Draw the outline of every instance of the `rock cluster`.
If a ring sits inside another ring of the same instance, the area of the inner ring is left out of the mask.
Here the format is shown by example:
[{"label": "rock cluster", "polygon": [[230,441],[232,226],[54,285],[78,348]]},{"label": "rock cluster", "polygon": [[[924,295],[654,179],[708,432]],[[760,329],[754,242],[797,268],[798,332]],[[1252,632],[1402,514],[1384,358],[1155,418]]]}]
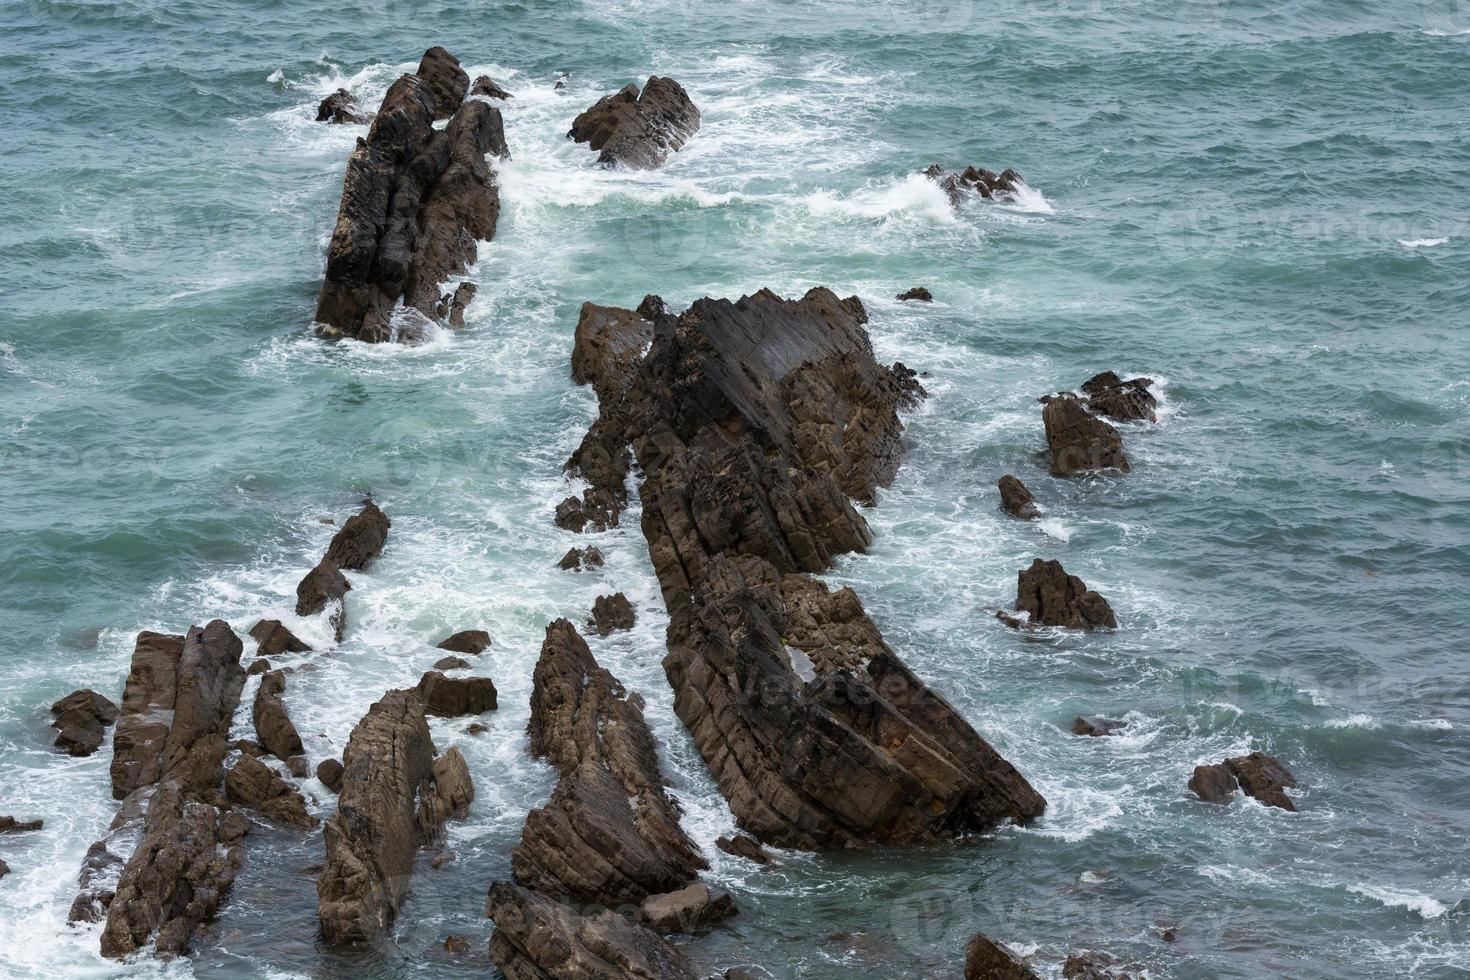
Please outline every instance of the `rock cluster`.
[{"label": "rock cluster", "polygon": [[457,717],[480,714],[497,708],[497,691],[490,677],[448,677],[437,669],[424,673],[415,690],[416,695],[424,705],[425,713],[442,717]]},{"label": "rock cluster", "polygon": [[89,756],[101,746],[106,728],[112,725],[119,716],[119,708],[106,697],[90,689],[84,689],[72,693],[54,703],[51,708],[53,718],[52,725],[58,732],[54,744],[74,756]]},{"label": "rock cluster", "polygon": [[567,136],[599,152],[598,161],[605,165],[619,165],[634,169],[653,169],[662,165],[670,154],[677,151],[698,130],[701,120],[699,111],[681,85],[671,78],[650,76],[641,92],[635,83],[601,99],[576,117]]},{"label": "rock cluster", "polygon": [[[367,134],[349,157],[338,218],[328,251],[326,273],[314,315],[322,335],[374,342],[418,339],[429,321],[449,317],[457,306],[461,320],[468,294],[442,296],[440,284],[465,270],[477,257],[477,242],[493,238],[500,210],[499,191],[486,154],[508,157],[500,111],[483,98],[464,100],[470,81],[455,59],[440,47],[428,50],[415,74],[403,75],[390,87]],[[433,125],[438,119],[450,120],[441,130]],[[399,306],[418,315],[394,312]]]},{"label": "rock cluster", "polygon": [[[816,288],[797,301],[764,290],[736,301],[701,299],[680,316],[670,315],[656,297],[647,297],[637,311],[598,311],[596,328],[579,329],[574,356],[577,377],[596,388],[601,412],[575,458],[613,460],[630,443],[641,470],[642,527],[671,619],[665,670],[676,692],[675,706],[742,827],[764,840],[788,846],[825,849],[859,841],[919,841],[1039,815],[1046,801],[942,699],[910,672],[888,647],[850,588],[831,592],[812,575],[829,567],[838,554],[865,549],[872,535],[853,501],[871,504],[896,473],[903,449],[898,411],[924,396],[912,370],[877,363],[865,330],[866,313],[859,301]],[[580,464],[580,473],[601,490],[593,475],[603,469]]]},{"label": "rock cluster", "polygon": [[937,163],[931,165],[923,171],[924,175],[939,184],[948,197],[952,206],[958,208],[968,199],[977,197],[989,200],[1012,197],[1024,183],[1020,174],[1009,168],[998,174],[987,169],[970,166],[959,172],[946,170]]},{"label": "rock cluster", "polygon": [[911,301],[932,302],[932,294],[926,287],[913,287],[903,293],[897,294],[896,297],[899,301]]},{"label": "rock cluster", "polygon": [[243,756],[225,774],[225,794],[230,802],[251,807],[275,822],[301,828],[315,827],[318,821],[308,813],[304,799],[298,790],[257,758]]},{"label": "rock cluster", "polygon": [[1131,468],[1124,449],[1121,435],[1116,428],[1091,413],[1080,399],[1070,393],[1044,398],[1043,419],[1048,445],[1051,472],[1059,477],[1082,472],[1110,469],[1128,472]]},{"label": "rock cluster", "polygon": [[422,703],[412,691],[395,689],[376,702],[354,728],[344,755],[338,809],[325,825],[326,861],[318,882],[318,911],[323,935],[330,944],[357,944],[371,941],[391,926],[408,891],[414,856],[419,848],[435,840],[447,819],[464,815],[474,794],[464,758],[453,748],[438,758],[426,721]]},{"label": "rock cluster", "polygon": [[1227,758],[1222,763],[1197,766],[1188,783],[1190,789],[1205,802],[1226,803],[1234,796],[1237,788],[1266,805],[1294,812],[1297,806],[1285,792],[1286,788],[1298,786],[1294,775],[1275,757],[1257,751],[1245,756]]},{"label": "rock cluster", "polygon": [[1027,568],[1018,573],[1017,596],[1014,610],[1029,614],[1025,620],[1000,612],[997,616],[1009,626],[1055,626],[1088,630],[1117,627],[1117,620],[1109,604],[1078,577],[1067,573],[1059,561],[1044,561],[1038,558]]}]

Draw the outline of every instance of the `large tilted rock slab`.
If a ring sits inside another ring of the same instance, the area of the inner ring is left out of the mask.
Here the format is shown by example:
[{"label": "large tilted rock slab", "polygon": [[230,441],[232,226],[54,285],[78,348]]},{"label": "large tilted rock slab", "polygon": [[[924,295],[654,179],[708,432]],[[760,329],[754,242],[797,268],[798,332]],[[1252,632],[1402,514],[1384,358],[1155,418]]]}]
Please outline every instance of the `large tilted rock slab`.
[{"label": "large tilted rock slab", "polygon": [[324,558],[297,583],[295,612],[299,616],[310,616],[330,607],[329,620],[333,628],[335,639],[340,643],[345,631],[346,619],[345,594],[351,590],[351,585],[336,565],[330,559]]},{"label": "large tilted rock slab", "polygon": [[1067,573],[1059,561],[1037,559],[1018,574],[1017,597],[1014,610],[1028,614],[1026,621],[1000,612],[999,617],[1010,626],[1056,626],[1087,630],[1116,628],[1118,624],[1114,612],[1107,601],[1078,577]]},{"label": "large tilted rock slab", "polygon": [[183,650],[184,636],[143,631],[137,637],[114,736],[114,753],[110,769],[114,799],[122,800],[138,788],[156,783],[162,773],[162,748],[172,723],[177,679],[178,662]]},{"label": "large tilted rock slab", "polygon": [[299,791],[260,760],[245,755],[230,768],[225,777],[226,798],[231,802],[251,807],[275,822],[305,829],[315,826],[318,821],[307,811],[305,801]]},{"label": "large tilted rock slab", "polygon": [[529,813],[520,843],[511,856],[516,882],[552,896],[615,905],[678,889],[690,883],[707,863],[680,826],[677,806],[666,793],[652,735],[644,719],[641,700],[596,662],[584,640],[566,619],[550,623],[534,675],[529,728],[532,753],[555,764],[561,776],[548,805]]},{"label": "large tilted rock slab", "polygon": [[[397,339],[411,340],[422,335],[424,325],[455,308],[454,294],[443,294],[440,284],[465,270],[477,257],[477,242],[493,238],[500,210],[499,191],[486,155],[508,156],[499,109],[478,98],[462,103],[469,80],[451,56],[439,49],[430,49],[416,74],[401,76],[388,91],[368,133],[349,157],[338,218],[329,247],[325,279],[319,297],[315,318],[323,335],[379,342],[394,338],[394,310],[399,304],[418,313],[418,320],[401,325]],[[435,119],[450,119],[442,131],[434,128]]]},{"label": "large tilted rock slab", "polygon": [[414,856],[419,847],[435,840],[447,818],[464,815],[473,793],[464,759],[453,749],[437,762],[422,704],[412,691],[395,689],[373,705],[352,732],[346,752],[337,812],[325,824],[326,862],[318,882],[318,910],[323,935],[330,944],[368,943],[391,926],[408,891]]},{"label": "large tilted rock slab", "polygon": [[684,954],[658,934],[610,910],[585,915],[549,897],[508,882],[497,882],[490,888],[485,910],[496,926],[491,942],[491,958],[508,980],[692,980],[697,974]]},{"label": "large tilted rock slab", "polygon": [[700,128],[700,112],[681,85],[671,78],[650,76],[641,92],[636,84],[629,84],[618,92],[603,98],[576,117],[567,135],[577,143],[588,143],[591,149],[599,151],[599,162],[605,165],[620,165],[633,169],[653,169],[659,167]]},{"label": "large tilted rock slab", "polygon": [[229,749],[228,736],[233,715],[239,703],[245,675],[240,659],[244,646],[225,620],[213,620],[204,627],[193,627],[187,632],[178,664],[173,720],[162,751],[163,778],[177,781],[184,791],[209,796],[217,791],[223,775],[222,763]]},{"label": "large tilted rock slab", "polygon": [[[630,441],[642,471],[642,527],[671,619],[665,667],[683,720],[742,827],[768,842],[807,848],[837,847],[852,841],[912,842],[1036,817],[1046,803],[938,694],[917,679],[889,648],[851,589],[830,591],[810,574],[826,570],[838,554],[865,549],[872,535],[853,501],[871,503],[895,475],[903,451],[899,411],[924,395],[911,370],[877,363],[865,330],[866,314],[859,300],[816,288],[797,301],[764,290],[738,301],[700,300],[678,317],[647,301],[638,313],[655,327],[648,353],[640,360],[602,358],[599,371],[579,370],[598,387],[604,445]],[[605,375],[626,363],[618,379]]]}]

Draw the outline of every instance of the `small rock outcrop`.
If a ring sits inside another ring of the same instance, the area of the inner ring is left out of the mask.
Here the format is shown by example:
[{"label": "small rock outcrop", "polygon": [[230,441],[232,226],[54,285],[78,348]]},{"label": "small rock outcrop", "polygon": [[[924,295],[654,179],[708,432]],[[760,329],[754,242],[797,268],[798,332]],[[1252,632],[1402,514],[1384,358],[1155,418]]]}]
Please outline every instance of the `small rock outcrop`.
[{"label": "small rock outcrop", "polygon": [[385,545],[391,522],[387,516],[373,501],[367,500],[359,513],[348,518],[332,538],[325,557],[338,568],[356,571],[366,570],[380,553]]},{"label": "small rock outcrop", "polygon": [[529,729],[532,754],[548,759],[561,774],[548,805],[528,814],[521,842],[511,855],[515,882],[553,897],[613,906],[685,887],[708,864],[680,826],[678,808],[665,791],[652,734],[643,718],[641,697],[627,693],[617,679],[598,664],[581,636],[566,619],[550,623],[534,675]]},{"label": "small rock outcrop", "polygon": [[716,842],[716,847],[725,852],[734,856],[741,857],[761,865],[769,865],[773,860],[770,854],[753,838],[739,833],[719,837]]},{"label": "small rock outcrop", "polygon": [[463,758],[453,749],[438,761],[421,702],[411,690],[388,691],[353,729],[346,751],[337,811],[325,824],[326,862],[318,881],[318,912],[324,938],[331,944],[357,944],[371,941],[390,927],[408,893],[413,860],[418,849],[436,840],[445,820],[463,813],[473,792]]},{"label": "small rock outcrop", "polygon": [[341,762],[335,759],[329,758],[319,763],[315,771],[316,778],[333,793],[339,793],[341,789],[344,768]]},{"label": "small rock outcrop", "polygon": [[1062,968],[1062,975],[1065,980],[1132,980],[1131,974],[1118,972],[1111,969],[1112,957],[1105,953],[1092,951],[1085,951],[1080,953],[1069,955]]},{"label": "small rock outcrop", "polygon": [[999,174],[986,169],[970,166],[959,172],[946,170],[937,163],[931,165],[923,171],[924,175],[939,184],[948,197],[952,206],[958,208],[967,200],[977,197],[988,200],[1013,197],[1024,183],[1020,173],[1008,168]]},{"label": "small rock outcrop", "polygon": [[252,720],[259,742],[265,750],[284,762],[302,754],[304,749],[300,736],[288,714],[282,699],[286,686],[285,674],[278,670],[263,675],[252,706]]},{"label": "small rock outcrop", "polygon": [[12,816],[0,816],[0,833],[18,833],[35,831],[43,829],[44,821],[40,819],[30,820],[18,820]]},{"label": "small rock outcrop", "polygon": [[557,564],[560,569],[571,571],[581,571],[601,567],[604,563],[604,558],[600,550],[591,546],[570,549]]},{"label": "small rock outcrop", "polygon": [[1018,956],[1006,946],[993,940],[981,933],[976,933],[967,944],[964,972],[964,980],[1040,980],[1039,976]]},{"label": "small rock outcrop", "polygon": [[439,660],[433,665],[432,670],[441,672],[453,670],[468,669],[472,666],[470,663],[461,657],[457,656],[447,656]]},{"label": "small rock outcrop", "polygon": [[503,100],[513,98],[513,94],[506,90],[492,79],[483,75],[476,78],[470,88],[470,95]]},{"label": "small rock outcrop", "polygon": [[699,128],[701,120],[699,111],[681,85],[671,78],[650,76],[641,92],[636,84],[629,84],[618,92],[603,98],[576,117],[567,136],[578,143],[587,143],[592,150],[600,151],[599,162],[605,165],[619,165],[634,169],[653,169],[663,164],[670,154],[677,151]]},{"label": "small rock outcrop", "polygon": [[260,620],[250,629],[249,635],[258,642],[257,655],[261,657],[277,656],[283,653],[296,653],[311,652],[311,647],[297,637],[278,620]]},{"label": "small rock outcrop", "polygon": [[[500,211],[499,191],[486,154],[508,157],[500,110],[482,98],[463,101],[470,82],[457,61],[440,47],[427,51],[416,74],[402,76],[390,87],[367,134],[349,157],[339,213],[328,251],[326,272],[314,317],[324,337],[346,337],[368,342],[421,339],[427,324],[445,312],[441,284],[464,271],[477,257],[477,242],[493,238]],[[436,130],[434,121],[448,118],[448,125]]]},{"label": "small rock outcrop", "polygon": [[1295,776],[1275,757],[1259,752],[1253,752],[1248,755],[1228,758],[1219,764],[1197,766],[1188,783],[1189,787],[1203,801],[1215,803],[1227,803],[1238,788],[1266,805],[1296,812],[1296,806],[1284,789],[1297,786]]},{"label": "small rock outcrop", "polygon": [[304,829],[316,826],[318,822],[307,810],[304,799],[298,790],[258,759],[244,755],[225,774],[225,794],[230,802],[250,807],[275,822]]},{"label": "small rock outcrop", "polygon": [[1041,517],[1041,512],[1031,492],[1018,478],[1008,474],[1002,476],[998,482],[1002,508],[1015,517],[1025,520],[1033,520]]},{"label": "small rock outcrop", "polygon": [[637,915],[639,921],[661,933],[696,933],[710,923],[736,915],[739,911],[728,892],[710,887],[702,882],[696,882],[676,891],[648,897],[640,904]]},{"label": "small rock outcrop", "polygon": [[1154,385],[1153,379],[1140,377],[1125,381],[1111,371],[1098,374],[1082,384],[1081,389],[1088,398],[1088,408],[1096,414],[1103,415],[1122,421],[1157,421],[1158,399],[1148,389]]},{"label": "small rock outcrop", "polygon": [[635,625],[636,615],[631,603],[622,592],[607,596],[597,596],[588,625],[594,628],[599,636],[606,636],[615,631],[630,629]]},{"label": "small rock outcrop", "polygon": [[1050,467],[1053,475],[1064,476],[1082,472],[1110,469],[1128,472],[1130,467],[1118,429],[1090,413],[1079,398],[1069,393],[1044,398],[1043,418],[1050,455]]},{"label": "small rock outcrop", "polygon": [[345,593],[351,590],[351,585],[335,564],[324,557],[298,584],[295,611],[298,616],[313,615],[331,606],[329,621],[333,629],[335,638],[339,643],[344,635],[346,622]]},{"label": "small rock outcrop", "polygon": [[316,121],[334,124],[350,124],[361,125],[370,122],[369,117],[362,112],[355,100],[348,90],[340,88],[322,100],[318,107]]},{"label": "small rock outcrop", "polygon": [[485,912],[496,924],[490,947],[492,960],[509,980],[695,980],[696,973],[686,956],[659,934],[611,911],[583,914],[547,896],[502,880],[489,889]]},{"label": "small rock outcrop", "polygon": [[931,292],[926,287],[913,287],[902,293],[896,295],[896,299],[900,301],[911,301],[932,302],[933,297]]},{"label": "small rock outcrop", "polygon": [[1029,614],[1025,620],[1001,612],[996,615],[1009,626],[1052,626],[1088,630],[1116,628],[1118,624],[1110,605],[1097,592],[1090,590],[1080,578],[1067,573],[1059,561],[1037,559],[1027,568],[1018,573],[1017,596],[1014,610]]},{"label": "small rock outcrop", "polygon": [[120,710],[111,700],[92,690],[84,689],[72,693],[54,703],[51,708],[53,718],[52,725],[58,732],[54,744],[74,756],[89,756],[101,746],[106,728],[117,720]]},{"label": "small rock outcrop", "polygon": [[415,691],[416,695],[423,703],[426,714],[444,717],[457,717],[480,714],[497,709],[497,692],[492,680],[487,677],[449,677],[437,670],[432,670],[423,675]]},{"label": "small rock outcrop", "polygon": [[478,655],[491,646],[491,639],[487,631],[481,630],[464,630],[451,635],[437,644],[437,648],[453,653],[459,653],[473,655]]},{"label": "small rock outcrop", "polygon": [[1127,727],[1126,721],[1109,719],[1098,716],[1076,716],[1072,726],[1072,733],[1077,736],[1096,737],[1110,736]]}]

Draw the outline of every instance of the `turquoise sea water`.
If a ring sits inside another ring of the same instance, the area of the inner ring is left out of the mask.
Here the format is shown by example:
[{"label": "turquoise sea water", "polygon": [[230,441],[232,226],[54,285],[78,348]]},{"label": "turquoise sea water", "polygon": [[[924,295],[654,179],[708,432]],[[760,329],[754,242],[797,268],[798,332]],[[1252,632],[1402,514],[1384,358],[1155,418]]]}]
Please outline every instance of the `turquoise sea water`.
[{"label": "turquoise sea water", "polygon": [[[1029,953],[1048,976],[1075,950],[1101,949],[1155,978],[1470,976],[1470,489],[1470,11],[1452,2],[1297,2],[709,3],[702,0],[554,4],[5,1],[0,23],[0,813],[46,819],[44,832],[0,838],[0,976],[489,977],[482,898],[554,778],[525,752],[530,672],[549,618],[583,619],[596,594],[624,590],[638,607],[636,630],[591,642],[598,658],[644,697],[689,828],[745,914],[686,947],[704,972],[756,963],[778,977],[957,977],[965,939],[978,928]],[[793,295],[819,283],[864,298],[879,355],[929,373],[902,474],[869,517],[878,540],[829,576],[858,590],[891,644],[1030,777],[1052,804],[1038,825],[940,847],[834,856],[782,853],[779,869],[757,870],[712,848],[733,821],[672,710],[660,663],[664,616],[634,513],[595,541],[610,559],[602,572],[573,577],[553,565],[577,538],[551,525],[564,460],[596,409],[567,376],[572,330],[582,301],[630,305],[654,291],[674,305],[768,287]],[[462,747],[480,793],[443,870],[422,867],[391,941],[348,956],[317,945],[313,870],[322,840],[258,828],[232,898],[188,962],[112,964],[97,956],[97,931],[64,924],[82,854],[110,820],[109,749],[77,761],[52,750],[47,705],[80,685],[119,695],[136,631],[183,628],[219,615],[238,628],[275,615],[319,648],[295,663],[286,698],[314,761],[340,753],[352,725],[383,689],[416,680],[450,630],[484,626],[502,706],[477,739],[463,720],[434,722],[437,744]],[[313,123],[316,101],[342,84],[369,105],[433,43],[509,87],[501,230],[468,277],[480,286],[466,329],[417,348],[321,343],[308,329],[346,158],[360,130]],[[1110,368],[1163,382],[1164,421],[1126,430],[1130,475],[1064,482],[1046,476],[1038,397]],[[609,174],[563,136],[573,116],[602,94],[654,72],[676,76],[704,111],[704,128],[662,171]],[[340,521],[370,491],[395,520],[382,561],[353,579],[348,636],[335,648],[321,622],[292,617],[293,587]],[[1033,556],[1056,557],[1113,601],[1122,629],[1111,635],[1016,634],[991,618]],[[1255,748],[1275,753],[1298,774],[1300,813],[1195,803],[1184,787],[1192,766]],[[917,171],[930,163],[1018,168],[1033,190],[1014,205],[977,204],[957,214]],[[1007,470],[1027,481],[1049,512],[1036,526],[1000,514],[993,481]],[[1125,737],[1082,741],[1067,733],[1079,711],[1130,719]],[[928,285],[934,305],[897,304],[894,293]],[[472,937],[472,956],[442,951],[448,933]]]}]

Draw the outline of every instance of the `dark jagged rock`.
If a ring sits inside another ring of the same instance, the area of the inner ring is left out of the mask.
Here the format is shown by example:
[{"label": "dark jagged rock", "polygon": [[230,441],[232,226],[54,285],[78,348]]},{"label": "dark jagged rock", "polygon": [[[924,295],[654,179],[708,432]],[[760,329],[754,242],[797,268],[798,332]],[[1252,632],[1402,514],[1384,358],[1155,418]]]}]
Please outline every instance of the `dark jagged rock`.
[{"label": "dark jagged rock", "polygon": [[284,653],[295,653],[310,652],[312,648],[298,638],[278,620],[261,620],[250,629],[249,635],[258,642],[258,656],[263,657],[275,656]]},{"label": "dark jagged rock", "polygon": [[367,569],[383,548],[392,522],[373,501],[367,500],[359,513],[348,518],[332,539],[326,553],[326,559],[341,569],[359,571]]},{"label": "dark jagged rock", "polygon": [[[389,89],[367,135],[349,157],[339,213],[328,254],[326,274],[314,316],[322,335],[378,342],[394,339],[394,311],[399,305],[418,314],[417,325],[400,318],[399,339],[410,340],[423,335],[422,324],[442,311],[440,284],[464,271],[477,257],[477,242],[493,238],[500,209],[499,191],[486,155],[508,156],[499,109],[480,99],[462,102],[469,80],[452,57],[435,47],[425,55],[418,74],[401,76]],[[435,118],[450,118],[443,130],[434,129]]]},{"label": "dark jagged rock", "polygon": [[511,857],[516,882],[553,897],[613,905],[675,890],[691,882],[707,862],[679,825],[677,807],[665,791],[652,734],[643,718],[641,698],[631,694],[595,660],[582,637],[566,619],[550,623],[534,675],[529,729],[532,754],[549,759],[561,775],[548,805],[529,813],[520,842]]},{"label": "dark jagged rock", "polygon": [[162,749],[172,721],[175,700],[178,662],[183,650],[184,637],[143,631],[137,637],[114,736],[112,760],[110,770],[114,799],[122,800],[135,790],[157,782],[162,772]]},{"label": "dark jagged rock", "polygon": [[329,758],[319,763],[316,769],[316,778],[333,793],[340,793],[344,768],[341,762],[335,759]]},{"label": "dark jagged rock", "polygon": [[1123,721],[1109,719],[1098,716],[1079,716],[1073,722],[1072,731],[1074,735],[1092,737],[1099,737],[1110,736],[1126,727],[1127,723]]},{"label": "dark jagged rock", "polygon": [[313,615],[332,605],[329,617],[336,640],[340,642],[344,633],[346,624],[345,593],[351,590],[351,585],[335,564],[330,559],[324,558],[297,585],[297,600],[295,611],[298,616]]},{"label": "dark jagged rock", "polygon": [[509,980],[694,980],[696,973],[684,954],[658,934],[612,911],[583,915],[556,900],[503,880],[492,885],[486,900],[486,913],[497,926],[491,941],[491,959]]},{"label": "dark jagged rock", "polygon": [[769,865],[773,860],[770,854],[754,839],[746,835],[738,834],[726,835],[717,838],[716,845],[719,849],[734,856],[741,857],[762,865]]},{"label": "dark jagged rock", "polygon": [[481,630],[464,630],[451,635],[437,644],[437,648],[454,653],[478,655],[491,646],[491,639],[487,631]]},{"label": "dark jagged rock", "polygon": [[696,933],[710,923],[736,915],[739,911],[728,892],[710,887],[702,882],[696,882],[679,890],[646,898],[640,905],[637,916],[639,921],[662,933]]},{"label": "dark jagged rock", "polygon": [[454,750],[438,761],[420,700],[409,690],[388,691],[354,728],[346,750],[337,812],[325,823],[326,863],[318,882],[318,909],[323,935],[330,944],[367,943],[390,927],[407,893],[415,852],[436,839],[446,818],[462,811],[469,776],[463,760]]},{"label": "dark jagged rock", "polygon": [[610,596],[597,596],[588,625],[593,627],[599,636],[606,636],[617,630],[631,629],[636,620],[636,614],[631,604],[624,594],[620,592]]},{"label": "dark jagged rock", "polygon": [[458,656],[448,656],[441,659],[434,664],[432,669],[435,671],[444,671],[464,669],[468,669],[472,666],[469,662]]},{"label": "dark jagged rock", "polygon": [[435,46],[428,49],[423,56],[416,75],[425,82],[433,92],[435,103],[435,119],[447,119],[453,116],[464,100],[470,85],[469,75],[461,69],[459,60],[441,47]]},{"label": "dark jagged rock", "polygon": [[1118,627],[1116,618],[1109,604],[1097,592],[1090,590],[1080,578],[1067,573],[1059,561],[1053,560],[1044,561],[1038,558],[1027,568],[1018,573],[1017,596],[1014,610],[1028,613],[1029,618],[1025,620],[1000,612],[997,617],[1011,626],[1053,626],[1089,630]]},{"label": "dark jagged rock", "polygon": [[513,98],[513,94],[506,90],[488,76],[477,76],[470,89],[470,95],[503,100]]},{"label": "dark jagged rock", "polygon": [[922,173],[940,185],[948,197],[952,206],[958,208],[968,199],[978,196],[987,200],[1013,197],[1024,183],[1020,174],[1009,168],[998,174],[986,169],[970,166],[959,172],[945,170],[937,163],[930,166]]},{"label": "dark jagged rock", "polygon": [[912,301],[932,302],[932,294],[926,287],[913,287],[903,293],[897,294],[896,298],[900,301]]},{"label": "dark jagged rock", "polygon": [[275,822],[300,828],[309,828],[317,825],[317,819],[308,813],[304,799],[298,790],[257,759],[246,756],[237,761],[227,772],[225,778],[226,797],[231,802],[251,807]]},{"label": "dark jagged rock", "polygon": [[967,944],[964,974],[964,980],[1040,980],[1039,976],[1018,956],[1003,944],[998,943],[981,933],[976,933]]},{"label": "dark jagged rock", "polygon": [[1078,398],[1068,393],[1044,399],[1043,418],[1049,448],[1051,472],[1056,476],[1113,468],[1127,473],[1130,469],[1120,434],[1113,426],[1092,415]]},{"label": "dark jagged rock", "polygon": [[650,76],[641,92],[636,84],[629,84],[618,92],[605,97],[576,117],[568,134],[576,143],[588,143],[591,149],[600,151],[599,162],[605,165],[620,165],[635,169],[653,169],[663,164],[670,154],[677,151],[699,128],[701,120],[699,111],[683,88],[671,78]]},{"label": "dark jagged rock", "polygon": [[231,747],[242,754],[253,757],[258,757],[268,754],[263,746],[253,740],[245,739],[238,739],[231,743]]},{"label": "dark jagged rock", "polygon": [[1017,477],[1007,474],[999,478],[998,485],[1003,509],[1022,520],[1031,520],[1041,517],[1041,512],[1030,491]]},{"label": "dark jagged rock", "polygon": [[340,88],[321,101],[317,110],[316,121],[334,124],[350,124],[361,125],[370,122],[369,117],[361,112],[353,96],[346,89]]},{"label": "dark jagged rock", "polygon": [[1081,386],[1081,390],[1088,396],[1088,406],[1091,411],[1122,421],[1157,421],[1158,399],[1148,390],[1154,383],[1152,379],[1140,377],[1125,381],[1113,372],[1109,371],[1096,375]]},{"label": "dark jagged rock", "polygon": [[12,816],[0,816],[0,833],[17,833],[41,830],[44,826],[44,821],[40,819],[26,821],[18,820]]},{"label": "dark jagged rock", "polygon": [[1197,766],[1188,784],[1190,789],[1206,802],[1225,803],[1233,796],[1237,787],[1266,805],[1296,812],[1294,803],[1284,790],[1298,785],[1293,774],[1275,757],[1259,752],[1253,752],[1248,755],[1228,758],[1220,764]]},{"label": "dark jagged rock", "polygon": [[564,570],[579,571],[600,567],[604,564],[604,559],[600,550],[594,547],[589,546],[582,548],[571,548],[558,563],[558,567]]},{"label": "dark jagged rock", "polygon": [[423,701],[425,713],[443,717],[456,717],[481,714],[497,708],[497,692],[491,679],[487,677],[449,677],[437,670],[432,670],[424,674],[416,688],[416,694]]},{"label": "dark jagged rock", "polygon": [[[670,617],[665,671],[676,692],[675,706],[742,827],[766,841],[803,848],[835,847],[857,841],[912,842],[1037,816],[1046,803],[940,696],[921,683],[894,655],[850,588],[832,592],[810,575],[828,568],[837,555],[866,548],[871,532],[852,501],[870,504],[895,475],[903,449],[898,412],[924,395],[911,369],[878,365],[865,330],[866,314],[859,301],[816,288],[797,301],[764,290],[736,302],[702,299],[676,318],[650,302],[637,315],[653,324],[652,344],[643,358],[579,358],[579,368],[598,389],[603,446],[631,443],[641,470],[642,527]],[[602,315],[638,337],[644,328],[615,312]]]},{"label": "dark jagged rock", "polygon": [[458,329],[464,327],[467,308],[477,294],[478,290],[474,283],[461,282],[452,293],[444,294],[435,306],[435,314],[437,319],[448,322],[451,327]]},{"label": "dark jagged rock", "polygon": [[1116,972],[1110,969],[1113,961],[1109,955],[1100,952],[1086,951],[1081,953],[1069,955],[1063,966],[1062,975],[1067,980],[1132,980],[1131,974]]},{"label": "dark jagged rock", "polygon": [[102,745],[105,728],[113,724],[119,715],[119,707],[102,695],[89,689],[74,692],[56,702],[51,707],[53,718],[52,726],[59,732],[54,744],[74,756],[88,756]]},{"label": "dark jagged rock", "polygon": [[304,752],[304,747],[298,732],[290,718],[282,699],[285,689],[285,675],[280,671],[272,671],[263,676],[252,706],[252,721],[260,743],[267,751],[284,762]]}]

